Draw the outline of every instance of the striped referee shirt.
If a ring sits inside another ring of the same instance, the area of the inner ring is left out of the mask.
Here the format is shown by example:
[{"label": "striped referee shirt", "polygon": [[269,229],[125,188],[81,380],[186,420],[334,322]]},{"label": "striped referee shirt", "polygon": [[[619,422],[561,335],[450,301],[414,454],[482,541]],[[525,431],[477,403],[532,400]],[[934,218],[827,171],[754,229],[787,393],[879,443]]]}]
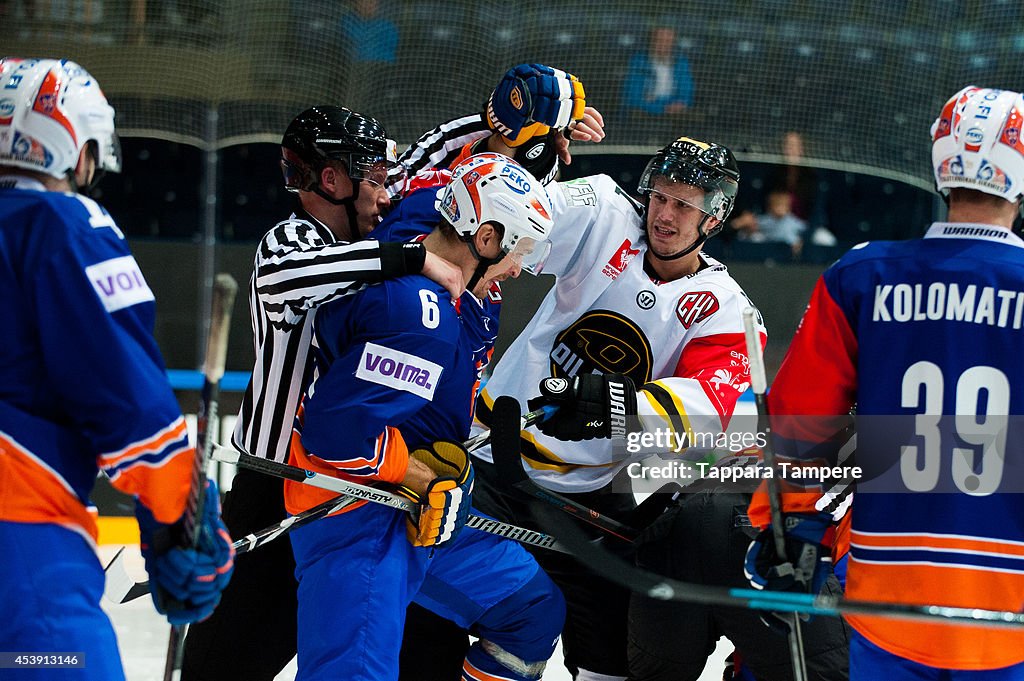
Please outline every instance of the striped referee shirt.
[{"label": "striped referee shirt", "polygon": [[[256,358],[255,366],[244,396],[231,442],[240,452],[286,462],[294,416],[314,371],[310,354],[313,315],[316,306],[362,289],[365,285],[405,273],[401,245],[368,240],[353,244],[338,241],[326,226],[302,210],[274,227],[261,241],[256,254],[250,286],[250,308]],[[489,137],[491,131],[480,113],[453,119],[425,133],[398,158],[409,177],[429,169],[450,167],[465,145]],[[405,185],[398,172],[389,176],[388,190],[392,197],[400,197]]]},{"label": "striped referee shirt", "polygon": [[288,219],[279,223],[263,237],[256,252],[250,286],[250,309],[255,348],[256,362],[242,402],[231,443],[241,452],[286,462],[293,420],[300,400],[312,374],[310,352],[312,319],[316,306],[362,289],[365,285],[405,274],[409,269],[404,251],[405,245],[367,240],[352,244],[337,240],[328,227],[304,211],[298,211]]}]

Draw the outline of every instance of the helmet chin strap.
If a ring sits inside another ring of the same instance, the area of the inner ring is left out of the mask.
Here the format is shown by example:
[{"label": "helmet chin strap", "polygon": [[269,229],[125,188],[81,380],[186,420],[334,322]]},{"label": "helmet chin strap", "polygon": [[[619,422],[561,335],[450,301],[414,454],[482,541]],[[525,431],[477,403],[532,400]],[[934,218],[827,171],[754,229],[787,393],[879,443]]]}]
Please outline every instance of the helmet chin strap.
[{"label": "helmet chin strap", "polygon": [[464,240],[471,252],[478,262],[473,274],[466,287],[466,291],[472,291],[481,280],[489,267],[501,261],[506,255],[504,252],[496,258],[485,258],[478,251],[471,237]]},{"label": "helmet chin strap", "polygon": [[657,253],[652,249],[647,250],[654,257],[660,260],[667,261],[675,260],[685,256],[691,253],[702,246],[709,236],[703,229],[704,225],[712,216],[705,214],[703,219],[697,227],[698,236],[692,244],[685,249],[674,254],[665,256]]},{"label": "helmet chin strap", "polygon": [[358,198],[362,180],[352,180],[353,192],[351,196],[341,199],[337,199],[331,196],[324,191],[318,182],[312,190],[312,191],[325,200],[333,205],[345,207],[348,222],[350,237],[349,241],[353,243],[361,239],[357,224],[357,212],[355,206],[355,202]]}]

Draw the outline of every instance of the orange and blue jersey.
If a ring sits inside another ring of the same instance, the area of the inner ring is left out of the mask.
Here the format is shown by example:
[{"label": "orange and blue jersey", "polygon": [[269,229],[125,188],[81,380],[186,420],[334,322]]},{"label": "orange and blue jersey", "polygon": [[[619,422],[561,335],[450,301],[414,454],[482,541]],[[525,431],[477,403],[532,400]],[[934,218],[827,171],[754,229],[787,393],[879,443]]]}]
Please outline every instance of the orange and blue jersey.
[{"label": "orange and blue jersey", "polygon": [[[405,475],[409,449],[439,439],[463,440],[468,436],[473,412],[474,388],[477,380],[472,341],[463,332],[463,323],[446,289],[420,275],[410,275],[371,286],[356,294],[320,306],[314,322],[314,378],[303,401],[292,442],[291,463],[318,470],[335,470],[350,478],[372,481],[399,482]],[[297,483],[285,482],[285,502],[290,513],[298,513],[329,498],[332,494]]]},{"label": "orange and blue jersey", "polygon": [[[768,397],[780,455],[798,458],[816,453],[856,405],[857,463],[866,470],[851,506],[847,597],[858,599],[1020,611],[1024,604],[1024,468],[1024,364],[1020,360],[1024,313],[1024,241],[1007,230],[987,225],[935,223],[920,241],[863,243],[824,272]],[[848,621],[864,638],[885,651],[931,667],[967,670],[997,669],[1024,662],[1024,631],[943,625],[854,615]],[[786,496],[786,511],[812,511],[816,496],[807,494]],[[768,522],[765,506],[751,517],[757,525]]]},{"label": "orange and blue jersey", "polygon": [[174,522],[183,511],[189,485],[194,451],[152,333],[155,314],[154,296],[112,217],[97,203],[81,195],[44,191],[40,183],[19,176],[0,179],[0,314],[5,320],[0,360],[0,521],[59,524],[95,541],[97,530],[88,499],[99,469],[105,472],[118,490],[137,496],[161,522]]}]

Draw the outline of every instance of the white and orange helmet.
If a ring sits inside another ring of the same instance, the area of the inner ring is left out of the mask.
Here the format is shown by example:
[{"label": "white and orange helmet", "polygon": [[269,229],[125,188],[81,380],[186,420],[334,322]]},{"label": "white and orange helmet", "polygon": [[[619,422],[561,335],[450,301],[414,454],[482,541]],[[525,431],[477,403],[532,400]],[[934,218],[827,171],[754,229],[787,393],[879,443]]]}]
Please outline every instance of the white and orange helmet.
[{"label": "white and orange helmet", "polygon": [[98,170],[119,172],[121,168],[120,146],[114,128],[114,111],[107,101],[95,79],[82,67],[69,60],[8,58],[0,59],[0,165],[19,167],[62,178],[74,172],[81,150],[90,142],[94,143]]},{"label": "white and orange helmet", "polygon": [[539,273],[550,249],[549,237],[553,226],[551,203],[545,188],[538,180],[513,159],[496,153],[482,153],[467,158],[453,169],[451,181],[437,192],[435,207],[452,226],[462,239],[468,242],[484,222],[500,225],[503,230],[501,250],[517,260],[523,270],[534,274]]},{"label": "white and orange helmet", "polygon": [[1017,92],[968,86],[949,99],[931,128],[933,169],[937,188],[945,196],[951,188],[966,188],[997,196],[1013,203],[1024,194],[1024,97]]}]

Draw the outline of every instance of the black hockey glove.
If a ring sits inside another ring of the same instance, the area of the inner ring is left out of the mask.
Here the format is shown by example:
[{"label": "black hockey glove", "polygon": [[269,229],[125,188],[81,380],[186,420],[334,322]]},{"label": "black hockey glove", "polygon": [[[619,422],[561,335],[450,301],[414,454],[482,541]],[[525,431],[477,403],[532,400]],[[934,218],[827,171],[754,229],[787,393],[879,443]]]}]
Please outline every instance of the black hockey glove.
[{"label": "black hockey glove", "polygon": [[530,400],[528,406],[531,411],[546,405],[558,406],[557,411],[546,420],[538,424],[538,428],[547,435],[562,440],[575,441],[626,435],[626,417],[635,415],[637,406],[636,390],[632,380],[623,374],[587,374],[570,379],[558,378],[545,378],[540,384],[541,397]]}]

